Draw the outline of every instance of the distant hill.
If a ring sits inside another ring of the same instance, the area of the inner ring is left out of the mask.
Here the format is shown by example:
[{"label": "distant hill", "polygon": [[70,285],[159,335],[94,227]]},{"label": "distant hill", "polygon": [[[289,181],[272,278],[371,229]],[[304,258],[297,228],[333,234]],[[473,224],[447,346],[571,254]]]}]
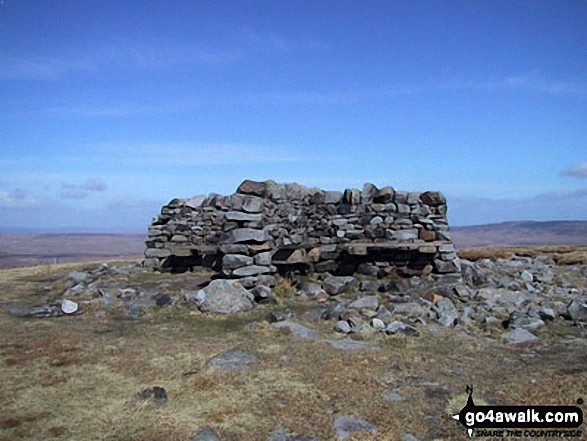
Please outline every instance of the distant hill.
[{"label": "distant hill", "polygon": [[62,263],[86,261],[141,258],[145,247],[144,242],[147,237],[143,234],[99,234],[93,233],[49,234],[13,233],[0,233],[0,268],[9,268],[31,266],[43,264]]},{"label": "distant hill", "polygon": [[[129,259],[141,259],[145,248],[145,234],[112,234],[78,233],[64,234],[0,233],[0,269],[44,264],[102,260]],[[461,227],[451,227],[451,234],[454,242],[458,249],[510,246],[587,245],[587,221],[561,221],[539,222],[523,221]]]},{"label": "distant hill", "polygon": [[544,222],[526,221],[516,221],[493,224],[457,227],[451,227],[451,236],[457,248],[461,249],[468,248],[507,246],[532,246],[587,245],[587,221],[548,221]]}]

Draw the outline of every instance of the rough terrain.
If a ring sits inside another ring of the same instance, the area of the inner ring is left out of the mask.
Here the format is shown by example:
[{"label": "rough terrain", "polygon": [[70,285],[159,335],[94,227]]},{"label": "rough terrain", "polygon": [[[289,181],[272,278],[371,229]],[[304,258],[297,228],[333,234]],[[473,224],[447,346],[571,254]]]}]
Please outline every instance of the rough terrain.
[{"label": "rough terrain", "polygon": [[[246,440],[320,439],[325,440],[444,440],[467,439],[464,428],[449,417],[464,405],[466,385],[474,385],[476,399],[498,404],[575,404],[587,391],[587,363],[585,339],[587,279],[584,247],[551,253],[544,250],[501,258],[490,253],[462,255],[463,281],[440,285],[429,278],[355,276],[354,281],[318,274],[315,278],[282,279],[268,292],[249,292],[250,307],[233,314],[202,312],[209,297],[210,272],[163,274],[147,271],[135,262],[49,266],[1,271],[0,354],[0,440],[29,439],[188,440],[199,439]],[[78,311],[65,315],[61,308],[64,299],[78,304]]]}]

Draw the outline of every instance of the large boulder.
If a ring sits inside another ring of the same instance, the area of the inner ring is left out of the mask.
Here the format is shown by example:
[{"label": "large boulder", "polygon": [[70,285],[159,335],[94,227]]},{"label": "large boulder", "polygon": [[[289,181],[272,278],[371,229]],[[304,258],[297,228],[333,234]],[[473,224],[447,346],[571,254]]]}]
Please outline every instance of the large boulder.
[{"label": "large boulder", "polygon": [[209,285],[198,292],[195,299],[198,307],[202,312],[210,312],[222,314],[231,314],[252,309],[254,296],[248,291],[238,282],[218,279],[212,281]]},{"label": "large boulder", "polygon": [[573,320],[578,321],[587,322],[587,298],[581,299],[575,299],[571,301],[567,308],[568,314]]},{"label": "large boulder", "polygon": [[258,182],[250,180],[245,180],[238,187],[236,192],[239,194],[244,194],[256,196],[261,197],[267,197],[267,188],[268,186],[266,182]]},{"label": "large boulder", "polygon": [[326,292],[331,295],[337,295],[342,293],[346,290],[350,288],[356,281],[355,277],[347,276],[328,276],[324,281],[323,287]]},{"label": "large boulder", "polygon": [[420,198],[423,203],[430,206],[437,206],[441,205],[446,204],[446,199],[441,192],[432,191],[428,191],[421,194]]}]

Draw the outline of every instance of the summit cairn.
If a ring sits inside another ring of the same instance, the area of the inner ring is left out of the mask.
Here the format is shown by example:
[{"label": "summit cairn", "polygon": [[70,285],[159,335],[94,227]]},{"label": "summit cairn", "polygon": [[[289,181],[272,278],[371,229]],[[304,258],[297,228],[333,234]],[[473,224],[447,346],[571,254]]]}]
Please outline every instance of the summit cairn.
[{"label": "summit cairn", "polygon": [[437,278],[459,279],[461,266],[448,232],[446,198],[438,191],[429,191],[422,193],[398,191],[389,186],[380,189],[367,182],[362,190],[326,191],[294,184],[279,184],[271,180],[260,182],[245,180],[231,196],[211,194],[207,197],[197,196],[190,199],[174,199],[163,207],[150,226],[144,265],[158,271],[184,272],[196,266],[207,267],[219,272],[226,278],[239,279],[245,288],[275,283],[272,276],[278,273],[299,272],[304,273],[327,272],[339,276],[351,275],[356,272],[372,275],[385,275],[395,270],[408,275],[430,274]]}]

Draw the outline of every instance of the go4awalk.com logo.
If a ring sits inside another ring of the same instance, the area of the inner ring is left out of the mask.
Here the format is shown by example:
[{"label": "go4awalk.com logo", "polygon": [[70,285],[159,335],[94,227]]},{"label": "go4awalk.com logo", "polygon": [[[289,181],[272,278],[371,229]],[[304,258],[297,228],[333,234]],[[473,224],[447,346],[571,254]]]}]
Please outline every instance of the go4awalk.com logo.
[{"label": "go4awalk.com logo", "polygon": [[[468,399],[466,405],[453,418],[461,423],[467,430],[469,436],[484,437],[529,437],[554,439],[559,438],[581,438],[582,432],[577,429],[583,422],[583,412],[578,406],[492,406],[488,405],[476,406],[472,398],[473,390],[472,386],[467,386]],[[583,400],[579,399],[577,404],[583,404]]]}]

